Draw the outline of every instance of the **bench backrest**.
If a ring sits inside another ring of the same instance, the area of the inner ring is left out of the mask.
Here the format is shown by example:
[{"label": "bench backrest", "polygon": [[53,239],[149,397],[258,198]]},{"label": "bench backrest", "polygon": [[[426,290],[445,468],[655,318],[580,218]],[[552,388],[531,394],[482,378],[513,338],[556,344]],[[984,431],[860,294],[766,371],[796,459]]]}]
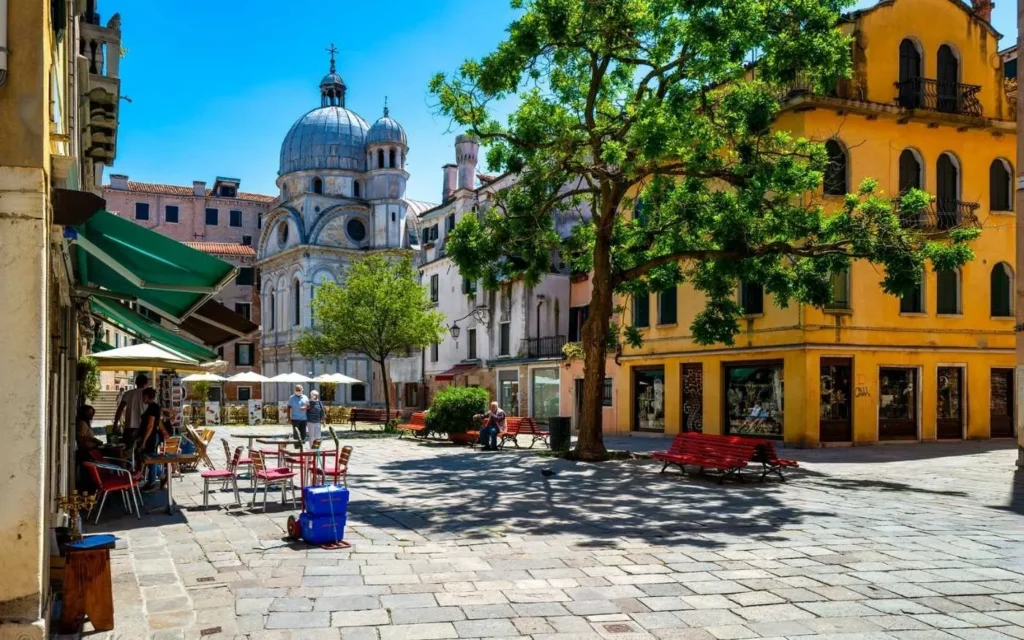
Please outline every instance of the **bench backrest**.
[{"label": "bench backrest", "polygon": [[669,451],[672,454],[682,455],[686,454],[728,458],[745,461],[753,459],[759,447],[763,446],[764,441],[733,436],[723,436],[690,432],[685,432],[676,436]]},{"label": "bench backrest", "polygon": [[[389,414],[384,409],[362,408],[357,408],[351,409],[351,420],[356,421],[357,419],[370,420],[385,420]],[[401,417],[401,410],[391,410],[390,416],[397,419]]]},{"label": "bench backrest", "polygon": [[409,420],[408,424],[416,426],[425,426],[426,422],[426,416],[424,412],[417,412],[413,413]]}]

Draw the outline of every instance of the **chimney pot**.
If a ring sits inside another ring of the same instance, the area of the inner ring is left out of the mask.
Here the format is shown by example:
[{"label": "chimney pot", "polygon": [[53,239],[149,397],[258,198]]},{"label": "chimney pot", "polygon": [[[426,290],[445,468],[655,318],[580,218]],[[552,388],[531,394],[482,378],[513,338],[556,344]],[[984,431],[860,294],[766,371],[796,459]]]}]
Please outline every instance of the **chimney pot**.
[{"label": "chimney pot", "polygon": [[127,190],[129,178],[127,174],[110,174],[110,188],[116,190]]},{"label": "chimney pot", "polygon": [[198,197],[206,197],[206,182],[197,180],[193,182],[193,187],[194,195]]},{"label": "chimney pot", "polygon": [[995,4],[990,0],[971,0],[973,9],[973,14],[980,19],[990,23],[991,21],[991,17]]}]

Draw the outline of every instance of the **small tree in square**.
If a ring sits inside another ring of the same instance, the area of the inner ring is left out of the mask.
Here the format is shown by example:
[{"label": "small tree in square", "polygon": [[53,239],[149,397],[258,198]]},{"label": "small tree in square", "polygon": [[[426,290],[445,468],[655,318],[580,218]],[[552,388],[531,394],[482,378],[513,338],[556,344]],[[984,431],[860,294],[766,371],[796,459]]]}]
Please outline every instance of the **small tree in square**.
[{"label": "small tree in square", "polygon": [[330,359],[353,352],[364,355],[379,367],[384,391],[385,409],[390,412],[391,402],[386,363],[388,358],[420,349],[440,340],[444,330],[443,315],[434,309],[424,288],[420,285],[417,272],[408,258],[397,260],[375,254],[352,262],[338,283],[325,283],[318,288],[312,305],[314,328],[303,333],[297,344],[299,352],[307,358]]}]

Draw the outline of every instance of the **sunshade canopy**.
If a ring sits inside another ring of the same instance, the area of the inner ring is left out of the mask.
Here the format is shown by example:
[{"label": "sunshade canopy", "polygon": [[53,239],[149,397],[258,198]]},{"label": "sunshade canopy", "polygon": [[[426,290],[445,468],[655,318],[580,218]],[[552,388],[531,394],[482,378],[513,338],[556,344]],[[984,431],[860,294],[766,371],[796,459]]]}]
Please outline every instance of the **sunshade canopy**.
[{"label": "sunshade canopy", "polygon": [[291,383],[313,382],[313,379],[303,375],[293,372],[289,373],[283,373],[269,379],[268,382]]},{"label": "sunshade canopy", "polygon": [[224,377],[210,373],[197,373],[182,378],[182,382],[192,383],[193,382],[222,382],[226,380]]},{"label": "sunshade canopy", "polygon": [[323,374],[316,377],[313,381],[321,383],[346,384],[357,384],[363,382],[359,380],[340,373],[336,373],[332,374]]},{"label": "sunshade canopy", "polygon": [[217,353],[188,340],[169,329],[141,315],[135,311],[119,303],[106,299],[93,297],[90,302],[93,312],[122,327],[129,332],[144,340],[156,343],[196,361],[209,361],[217,358]]},{"label": "sunshade canopy", "polygon": [[255,372],[250,371],[237,374],[228,378],[228,382],[240,382],[261,383],[270,381],[270,378],[267,377]]},{"label": "sunshade canopy", "polygon": [[137,298],[178,322],[190,315],[235,274],[236,268],[226,262],[105,211],[99,211],[85,223],[74,228],[71,239],[78,249],[77,264],[80,282]]},{"label": "sunshade canopy", "polygon": [[90,355],[101,370],[113,370],[117,371],[147,369],[173,369],[181,371],[202,371],[200,364],[196,361],[154,344],[143,343]]}]

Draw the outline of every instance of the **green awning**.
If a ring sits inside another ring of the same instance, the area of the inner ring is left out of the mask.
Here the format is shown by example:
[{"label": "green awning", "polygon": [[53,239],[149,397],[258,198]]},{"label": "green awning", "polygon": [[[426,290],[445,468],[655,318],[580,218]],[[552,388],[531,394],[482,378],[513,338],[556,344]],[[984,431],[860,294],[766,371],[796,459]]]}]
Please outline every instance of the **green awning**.
[{"label": "green awning", "polygon": [[139,314],[135,311],[121,304],[111,301],[93,297],[90,301],[92,311],[111,322],[120,326],[137,337],[148,342],[152,342],[192,359],[204,362],[217,359],[217,353],[208,349],[177,334],[171,330]]},{"label": "green awning", "polygon": [[92,345],[92,353],[100,353],[106,351],[113,350],[115,347],[101,340],[96,340]]},{"label": "green awning", "polygon": [[81,284],[95,286],[139,299],[176,322],[181,322],[235,276],[236,268],[229,263],[105,211],[95,213],[85,224],[74,228],[73,241],[78,251],[78,276]]}]

